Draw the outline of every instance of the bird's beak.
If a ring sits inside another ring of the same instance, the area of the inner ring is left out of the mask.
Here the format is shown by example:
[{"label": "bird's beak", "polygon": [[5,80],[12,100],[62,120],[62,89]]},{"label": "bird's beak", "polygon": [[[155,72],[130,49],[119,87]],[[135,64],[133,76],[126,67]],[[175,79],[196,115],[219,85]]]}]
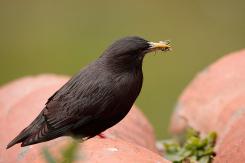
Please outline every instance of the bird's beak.
[{"label": "bird's beak", "polygon": [[158,50],[167,51],[171,50],[171,46],[169,45],[170,43],[170,41],[168,40],[164,41],[154,42],[148,42],[150,46],[149,49],[149,51],[154,51]]}]

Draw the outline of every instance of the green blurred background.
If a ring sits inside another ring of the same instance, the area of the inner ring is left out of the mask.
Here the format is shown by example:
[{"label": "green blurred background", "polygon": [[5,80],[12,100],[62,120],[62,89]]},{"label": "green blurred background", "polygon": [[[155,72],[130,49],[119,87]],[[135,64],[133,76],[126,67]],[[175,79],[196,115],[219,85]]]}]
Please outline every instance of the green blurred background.
[{"label": "green blurred background", "polygon": [[186,86],[192,79],[196,73],[220,57],[227,53],[244,48],[245,38],[245,0],[236,0],[232,1],[226,0],[187,0],[183,1],[175,0],[153,0],[149,1],[137,0],[125,0],[121,1],[109,0],[98,1],[86,0],[76,0],[72,1],[64,0],[49,1],[45,0],[40,1],[14,0],[1,0],[0,3],[0,72],[1,76],[0,81],[0,85],[9,81],[23,76],[43,73],[72,74],[76,73],[79,69],[98,57],[105,48],[113,41],[119,38],[130,35],[138,35],[152,41],[168,39],[172,41],[173,51],[168,53],[159,53],[159,55],[149,55],[145,58],[144,65],[144,83],[142,91],[136,103],[142,109],[154,126],[157,134],[157,138],[165,138],[169,135],[167,131],[171,113],[176,103],[178,97]]}]

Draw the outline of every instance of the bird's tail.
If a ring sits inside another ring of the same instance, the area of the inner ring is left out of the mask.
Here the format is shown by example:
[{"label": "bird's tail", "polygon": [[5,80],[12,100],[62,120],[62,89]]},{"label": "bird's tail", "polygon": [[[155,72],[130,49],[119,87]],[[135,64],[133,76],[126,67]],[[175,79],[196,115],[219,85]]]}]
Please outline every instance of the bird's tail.
[{"label": "bird's tail", "polygon": [[[38,127],[36,126],[41,126],[41,125],[44,121],[44,119],[42,115],[42,111],[37,118],[27,127],[23,130],[8,144],[6,148],[7,149],[15,145],[16,144],[23,142],[35,131],[32,130],[36,130]],[[37,128],[34,128],[35,127]]]},{"label": "bird's tail", "polygon": [[6,149],[8,149],[16,144],[17,144],[23,141],[29,136],[28,127],[26,128],[19,133],[18,136],[17,136],[7,145]]}]

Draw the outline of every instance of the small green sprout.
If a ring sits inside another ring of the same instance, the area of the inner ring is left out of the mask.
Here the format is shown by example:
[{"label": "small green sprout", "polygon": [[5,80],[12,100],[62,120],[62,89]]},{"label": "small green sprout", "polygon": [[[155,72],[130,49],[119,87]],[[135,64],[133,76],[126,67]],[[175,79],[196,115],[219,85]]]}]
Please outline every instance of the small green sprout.
[{"label": "small green sprout", "polygon": [[165,158],[173,162],[174,163],[211,163],[214,156],[215,156],[214,147],[217,136],[218,135],[214,132],[209,133],[207,136],[202,138],[199,133],[193,130],[194,129],[189,129],[187,132],[186,136],[186,140],[181,146],[180,143],[176,140],[171,140],[163,141]]},{"label": "small green sprout", "polygon": [[44,148],[43,150],[43,154],[45,159],[47,163],[73,163],[77,157],[77,151],[79,146],[79,142],[76,140],[72,141],[62,152],[61,150],[61,156],[63,157],[59,158],[54,158],[47,148]]}]

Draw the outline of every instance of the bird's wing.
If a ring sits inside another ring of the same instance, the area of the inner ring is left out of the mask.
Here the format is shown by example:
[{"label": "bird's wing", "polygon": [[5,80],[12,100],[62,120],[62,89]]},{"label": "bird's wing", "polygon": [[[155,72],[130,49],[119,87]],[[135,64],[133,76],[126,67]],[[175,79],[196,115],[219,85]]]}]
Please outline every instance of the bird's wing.
[{"label": "bird's wing", "polygon": [[41,135],[47,137],[52,137],[56,135],[62,134],[66,134],[68,131],[74,127],[78,127],[84,125],[91,120],[96,119],[99,113],[103,112],[105,107],[106,108],[109,104],[112,108],[115,103],[116,105],[115,97],[111,91],[108,83],[104,83],[96,79],[92,80],[91,79],[83,82],[76,82],[72,81],[57,92],[49,99],[43,112],[43,115],[45,119],[45,123],[47,126],[46,132],[43,130]]}]

